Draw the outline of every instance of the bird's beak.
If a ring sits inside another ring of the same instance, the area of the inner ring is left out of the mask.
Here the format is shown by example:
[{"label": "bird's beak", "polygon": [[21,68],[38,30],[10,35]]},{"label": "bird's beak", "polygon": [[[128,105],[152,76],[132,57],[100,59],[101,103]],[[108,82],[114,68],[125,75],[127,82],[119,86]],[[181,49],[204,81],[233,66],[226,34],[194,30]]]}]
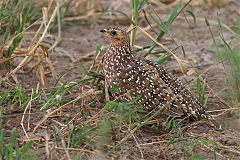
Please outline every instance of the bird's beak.
[{"label": "bird's beak", "polygon": [[105,29],[101,29],[103,30],[100,30],[100,32],[104,33],[108,30]]}]

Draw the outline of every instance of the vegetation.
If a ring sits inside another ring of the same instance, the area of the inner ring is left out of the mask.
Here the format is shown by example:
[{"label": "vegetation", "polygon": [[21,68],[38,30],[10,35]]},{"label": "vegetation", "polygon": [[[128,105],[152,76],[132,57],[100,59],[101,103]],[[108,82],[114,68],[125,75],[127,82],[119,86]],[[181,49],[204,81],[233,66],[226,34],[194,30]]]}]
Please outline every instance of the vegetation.
[{"label": "vegetation", "polygon": [[[108,25],[125,25],[129,28],[131,43],[136,54],[143,57],[152,56],[158,64],[164,65],[177,62],[178,70],[182,71],[181,75],[193,78],[189,83],[190,88],[196,88],[196,94],[204,106],[210,108],[209,102],[215,104],[220,103],[221,108],[211,108],[211,113],[214,113],[216,118],[229,111],[238,111],[240,99],[240,79],[239,30],[240,26],[236,23],[233,30],[221,20],[200,19],[191,8],[203,6],[193,6],[191,0],[175,2],[169,4],[148,0],[132,0],[128,2],[131,8],[125,7],[128,12],[117,7],[121,2],[109,2],[102,7],[101,1],[93,0],[69,1],[71,0],[61,1],[47,0],[43,1],[3,0],[0,4],[0,124],[0,158],[5,159],[59,159],[64,157],[68,159],[92,159],[96,157],[122,159],[127,157],[147,159],[154,156],[158,159],[178,159],[182,158],[190,160],[213,159],[237,159],[240,153],[240,144],[229,145],[224,142],[214,138],[219,138],[217,131],[213,131],[200,122],[190,122],[183,119],[174,119],[170,117],[159,117],[159,115],[169,104],[161,108],[156,108],[151,114],[142,112],[141,106],[133,107],[133,101],[120,103],[114,101],[106,102],[104,98],[104,77],[100,71],[102,58],[107,46],[99,44],[95,37],[91,40],[76,32],[81,39],[85,38],[84,43],[77,42],[77,48],[86,47],[77,57],[71,54],[70,50],[63,41],[70,43],[78,40],[64,37],[74,29],[89,26],[85,34],[90,35],[92,26],[102,27]],[[188,51],[174,36],[171,31],[178,20],[183,21],[190,33],[192,28],[200,26],[204,23],[209,32],[204,33],[212,37],[212,43],[219,62],[201,70],[196,70],[192,61],[188,56]],[[221,90],[214,90],[208,82],[208,78],[205,74],[212,68],[216,66],[222,64],[227,85],[223,84]],[[92,41],[92,45],[96,47],[94,51],[88,53],[88,45],[83,44],[87,41]],[[234,40],[230,42],[224,35],[227,29],[234,36]],[[164,45],[161,43],[170,40],[172,45]],[[168,16],[162,16],[161,10],[167,12]],[[227,135],[229,139],[233,139],[233,135]],[[138,45],[140,40],[145,45]],[[152,156],[153,151],[158,152]],[[214,34],[217,29],[218,35]]]}]

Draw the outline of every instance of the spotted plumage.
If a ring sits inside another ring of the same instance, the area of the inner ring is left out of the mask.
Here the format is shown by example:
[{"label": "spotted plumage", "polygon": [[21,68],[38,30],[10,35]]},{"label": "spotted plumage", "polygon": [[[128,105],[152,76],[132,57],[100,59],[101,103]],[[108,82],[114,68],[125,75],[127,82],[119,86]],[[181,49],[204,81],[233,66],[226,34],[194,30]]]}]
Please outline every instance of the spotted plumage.
[{"label": "spotted plumage", "polygon": [[[136,104],[142,105],[144,110],[150,111],[159,106],[162,106],[171,101],[171,105],[166,110],[172,114],[179,116],[185,115],[194,117],[199,118],[201,117],[206,118],[211,118],[206,112],[199,102],[189,91],[184,85],[183,83],[170,73],[165,70],[162,66],[151,61],[137,57],[133,53],[130,46],[130,42],[129,37],[126,31],[117,27],[112,27],[100,31],[104,33],[104,34],[110,41],[111,44],[104,55],[103,68],[105,76],[105,84],[107,89],[116,88],[119,90],[113,94],[113,97],[119,101],[123,101],[136,100]],[[176,95],[179,95],[175,99]]]}]

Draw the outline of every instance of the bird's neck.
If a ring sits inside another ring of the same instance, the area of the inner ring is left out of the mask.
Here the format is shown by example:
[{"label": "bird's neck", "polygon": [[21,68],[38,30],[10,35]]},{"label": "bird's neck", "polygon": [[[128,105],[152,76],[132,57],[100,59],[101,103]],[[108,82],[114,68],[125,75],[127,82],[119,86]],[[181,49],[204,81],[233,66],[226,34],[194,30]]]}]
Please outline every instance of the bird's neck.
[{"label": "bird's neck", "polygon": [[127,39],[125,39],[121,40],[123,39],[119,40],[118,38],[118,41],[115,37],[114,39],[110,39],[111,46],[115,47],[116,48],[122,48],[120,47],[130,48],[130,41],[127,37]]},{"label": "bird's neck", "polygon": [[131,57],[133,56],[130,46],[131,45],[125,44],[120,46],[110,45],[107,52],[107,57],[117,57],[115,56],[119,57],[119,56],[123,58]]}]

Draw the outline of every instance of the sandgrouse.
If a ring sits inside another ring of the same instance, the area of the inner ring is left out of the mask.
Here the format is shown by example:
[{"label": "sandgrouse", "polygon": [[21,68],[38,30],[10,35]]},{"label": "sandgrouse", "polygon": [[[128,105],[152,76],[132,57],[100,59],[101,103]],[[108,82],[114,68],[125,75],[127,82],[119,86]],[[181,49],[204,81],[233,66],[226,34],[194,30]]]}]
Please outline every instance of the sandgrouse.
[{"label": "sandgrouse", "polygon": [[[166,71],[163,67],[149,60],[145,59],[135,56],[130,46],[130,40],[127,32],[121,28],[115,27],[111,27],[100,31],[108,38],[111,43],[104,56],[103,63],[103,71],[105,75],[105,88],[117,88],[118,92],[113,93],[113,97],[119,101],[123,101],[136,100],[136,104],[143,106],[144,111],[150,111],[159,106],[162,106],[171,101],[171,105],[166,110],[171,113],[177,114],[181,116],[190,116],[197,119],[201,118],[205,118],[209,119],[211,117],[205,110],[199,102],[190,92],[183,83],[170,73]],[[178,95],[175,99],[173,98]]]}]

